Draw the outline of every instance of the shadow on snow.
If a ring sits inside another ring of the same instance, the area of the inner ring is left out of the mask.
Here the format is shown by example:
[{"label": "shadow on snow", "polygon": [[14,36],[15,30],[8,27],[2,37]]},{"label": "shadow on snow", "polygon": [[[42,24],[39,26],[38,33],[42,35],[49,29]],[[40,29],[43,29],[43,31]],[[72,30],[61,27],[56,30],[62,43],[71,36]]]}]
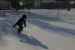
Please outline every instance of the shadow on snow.
[{"label": "shadow on snow", "polygon": [[43,44],[38,40],[32,36],[29,36],[22,34],[19,35],[20,39],[20,42],[22,42],[30,44],[35,46],[39,46],[45,49],[48,49],[48,47]]}]

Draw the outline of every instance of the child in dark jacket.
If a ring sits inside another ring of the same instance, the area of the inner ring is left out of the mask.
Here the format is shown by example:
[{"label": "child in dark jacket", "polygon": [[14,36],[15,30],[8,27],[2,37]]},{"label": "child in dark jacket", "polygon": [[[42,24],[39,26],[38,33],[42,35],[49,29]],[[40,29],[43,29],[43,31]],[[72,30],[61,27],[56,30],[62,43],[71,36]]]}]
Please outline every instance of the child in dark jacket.
[{"label": "child in dark jacket", "polygon": [[20,34],[23,29],[23,24],[26,28],[26,20],[27,16],[24,14],[16,23],[16,24],[12,26],[15,27],[16,25],[20,27],[17,29],[19,34]]}]

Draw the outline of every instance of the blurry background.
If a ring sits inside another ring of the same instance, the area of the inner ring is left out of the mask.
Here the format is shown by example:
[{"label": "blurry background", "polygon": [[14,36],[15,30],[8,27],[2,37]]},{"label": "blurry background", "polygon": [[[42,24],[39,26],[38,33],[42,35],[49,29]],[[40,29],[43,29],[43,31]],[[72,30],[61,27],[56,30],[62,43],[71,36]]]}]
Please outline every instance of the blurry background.
[{"label": "blurry background", "polygon": [[71,8],[75,8],[75,0],[0,0],[0,9],[17,9],[15,10],[20,9],[29,9],[27,8],[36,9],[57,9],[58,8],[63,9],[68,8],[68,10],[71,6]]}]

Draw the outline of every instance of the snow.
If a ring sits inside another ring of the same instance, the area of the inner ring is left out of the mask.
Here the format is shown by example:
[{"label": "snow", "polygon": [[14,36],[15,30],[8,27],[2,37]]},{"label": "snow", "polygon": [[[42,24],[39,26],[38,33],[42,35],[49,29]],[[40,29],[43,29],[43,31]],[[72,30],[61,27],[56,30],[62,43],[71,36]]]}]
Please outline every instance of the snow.
[{"label": "snow", "polygon": [[[30,13],[30,17],[29,15],[29,11],[27,10],[21,11],[15,12],[17,11],[6,11],[5,15],[7,16],[2,17],[2,16],[1,14],[0,21],[0,50],[75,50],[75,24],[74,20],[75,22],[75,16],[74,18],[75,14],[74,15],[75,10],[74,12],[75,9],[72,9],[70,12],[66,10],[60,10],[59,19],[58,21],[57,18],[57,14],[58,14],[57,12],[58,10],[38,9],[31,9]],[[23,15],[21,14],[26,14],[28,16],[27,21],[27,27],[23,29],[22,34],[20,35],[18,34],[16,28],[13,28],[12,25],[16,23],[16,21]]]}]

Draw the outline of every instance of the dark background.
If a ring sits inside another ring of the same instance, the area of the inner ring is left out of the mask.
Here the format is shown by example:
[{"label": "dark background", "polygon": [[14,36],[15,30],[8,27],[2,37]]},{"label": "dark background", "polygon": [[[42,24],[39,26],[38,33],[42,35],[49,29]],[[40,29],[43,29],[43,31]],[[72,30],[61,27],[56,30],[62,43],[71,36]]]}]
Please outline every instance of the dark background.
[{"label": "dark background", "polygon": [[[5,9],[5,10],[8,9],[8,10],[11,9],[17,9],[15,10],[22,9],[30,9],[28,8],[35,9],[59,9],[57,8],[62,9],[71,8],[75,8],[75,4],[75,1],[73,0],[25,0],[25,2],[26,4],[22,6],[19,5],[19,0],[0,0],[0,10]],[[74,2],[73,4],[71,4],[69,3],[72,1]]]}]

